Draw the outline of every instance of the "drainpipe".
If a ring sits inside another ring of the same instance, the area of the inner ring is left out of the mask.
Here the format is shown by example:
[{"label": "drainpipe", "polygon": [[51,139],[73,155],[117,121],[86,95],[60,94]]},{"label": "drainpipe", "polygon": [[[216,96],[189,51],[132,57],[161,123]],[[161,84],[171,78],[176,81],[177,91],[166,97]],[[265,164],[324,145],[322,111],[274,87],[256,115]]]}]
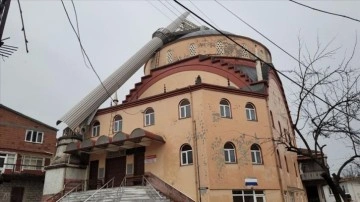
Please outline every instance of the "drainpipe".
[{"label": "drainpipe", "polygon": [[196,132],[197,132],[196,127],[196,121],[194,118],[193,104],[194,106],[193,100],[191,88],[191,86],[188,86],[190,97],[191,114],[192,124],[192,129],[194,141],[194,153],[195,159],[194,163],[195,167],[194,166],[195,176],[195,181],[197,189],[196,191],[196,195],[197,201],[201,201],[200,187],[200,178],[199,163],[198,158],[199,160],[198,151],[198,144]]}]

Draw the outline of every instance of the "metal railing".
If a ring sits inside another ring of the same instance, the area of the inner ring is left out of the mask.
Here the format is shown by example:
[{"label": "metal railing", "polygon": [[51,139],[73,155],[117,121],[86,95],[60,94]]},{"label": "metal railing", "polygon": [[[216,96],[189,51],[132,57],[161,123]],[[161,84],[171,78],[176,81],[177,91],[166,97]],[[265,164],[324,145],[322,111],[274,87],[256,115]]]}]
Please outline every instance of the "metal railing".
[{"label": "metal railing", "polygon": [[3,171],[7,170],[11,170],[12,173],[22,173],[28,171],[44,171],[44,166],[31,165],[25,164],[15,164],[3,163],[4,167],[2,169]]},{"label": "metal railing", "polygon": [[99,193],[100,190],[104,189],[104,187],[109,188],[110,183],[111,183],[111,187],[114,187],[114,181],[115,177],[112,178],[106,183],[101,187],[98,189],[89,197],[83,202],[85,202],[92,198],[94,195],[95,197],[95,194]]},{"label": "metal railing", "polygon": [[[55,201],[57,202],[61,201],[61,200],[70,194],[75,191],[76,192],[79,190],[77,189],[81,187],[80,191],[81,190],[84,190],[84,185],[82,181],[81,183],[80,183],[69,191],[70,192],[65,193],[62,197]],[[66,185],[65,183],[63,191],[65,190],[66,186]]]},{"label": "metal railing", "polygon": [[[143,174],[142,180],[142,184],[143,186],[147,186],[148,185],[151,189],[152,191],[156,193],[160,200],[161,199],[166,198],[161,195],[160,194],[153,186],[146,178]],[[154,199],[155,199],[157,198],[152,197],[152,195],[150,196]]]},{"label": "metal railing", "polygon": [[123,191],[123,187],[126,186],[127,181],[126,178],[127,180],[126,176],[125,176],[122,181],[116,193],[116,199],[120,199],[119,195],[119,191],[121,194]]}]

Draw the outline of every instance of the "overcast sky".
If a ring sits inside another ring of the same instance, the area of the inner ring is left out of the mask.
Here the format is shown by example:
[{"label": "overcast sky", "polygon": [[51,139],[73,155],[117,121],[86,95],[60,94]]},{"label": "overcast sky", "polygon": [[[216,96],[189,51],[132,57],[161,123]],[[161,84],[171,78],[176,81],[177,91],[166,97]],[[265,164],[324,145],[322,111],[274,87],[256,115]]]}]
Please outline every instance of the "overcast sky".
[{"label": "overcast sky", "polygon": [[[30,53],[26,53],[19,10],[17,1],[12,0],[3,38],[10,37],[4,44],[20,47],[10,58],[0,59],[0,102],[13,109],[60,129],[65,126],[55,126],[56,121],[60,118],[95,87],[99,84],[95,74],[85,66],[77,40],[72,30],[60,1],[42,0],[22,0],[21,3]],[[177,10],[184,12],[176,3],[161,1],[134,1],[74,0],[78,16],[81,38],[85,49],[98,73],[103,80],[150,40],[153,32],[158,28],[167,26],[176,17],[174,13],[179,14]],[[317,37],[325,44],[335,37],[332,47],[342,47],[330,62],[336,65],[343,56],[352,49],[356,34],[360,27],[360,23],[346,19],[314,11],[287,1],[237,1],[219,1],[275,42],[295,56],[298,49],[298,37],[307,44],[310,51],[314,49]],[[281,70],[289,70],[297,66],[296,62],[245,25],[213,1],[182,1],[185,5],[208,20],[207,16],[220,29],[252,38],[264,44],[271,51],[274,65]],[[360,19],[360,1],[304,1],[307,5]],[[325,152],[329,154],[330,167],[337,168],[339,163],[347,156],[348,152],[343,148],[341,153],[338,146],[330,142]],[[139,70],[118,92],[120,101],[140,78],[143,70]],[[297,89],[283,78],[286,93],[290,96]],[[65,1],[72,23],[76,23],[71,1]],[[359,64],[360,58],[358,53],[353,62]],[[191,16],[190,20],[199,25]],[[110,106],[109,101],[102,106]],[[198,7],[206,16],[197,9]]]}]

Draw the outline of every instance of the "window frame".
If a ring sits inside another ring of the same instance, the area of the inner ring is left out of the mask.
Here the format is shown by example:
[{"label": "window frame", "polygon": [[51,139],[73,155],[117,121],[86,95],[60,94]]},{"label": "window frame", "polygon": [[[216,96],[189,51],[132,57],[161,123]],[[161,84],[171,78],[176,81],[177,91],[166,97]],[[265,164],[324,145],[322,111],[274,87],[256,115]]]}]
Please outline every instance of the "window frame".
[{"label": "window frame", "polygon": [[[100,126],[101,126],[100,122],[96,120],[96,121],[93,122],[91,129],[91,137],[96,137],[100,136]],[[96,124],[98,125],[95,125]]]},{"label": "window frame", "polygon": [[[42,144],[44,139],[44,132],[33,130],[26,130],[25,137],[25,142],[35,143],[40,144]],[[41,141],[38,141],[39,137],[40,133],[41,135]],[[30,131],[30,140],[28,140],[28,137]],[[35,141],[34,138],[34,133],[35,135]]]},{"label": "window frame", "polygon": [[[226,164],[236,164],[237,162],[236,149],[233,143],[231,142],[226,142],[224,145],[224,159]],[[233,155],[233,161],[231,158],[231,152]],[[231,147],[233,148],[226,148],[227,145]],[[227,160],[226,161],[226,156],[229,159]]]},{"label": "window frame", "polygon": [[116,115],[114,118],[113,125],[113,129],[114,133],[119,132],[123,131],[122,130],[122,123],[123,119],[121,115]]},{"label": "window frame", "polygon": [[[189,100],[188,99],[184,99],[179,102],[179,119],[181,119],[190,118],[191,116],[191,104]],[[188,104],[183,104],[184,102],[188,102]],[[184,114],[182,113],[183,111],[184,113]],[[188,113],[187,111],[188,108]]]},{"label": "window frame", "polygon": [[[26,170],[45,171],[44,170],[45,158],[41,157],[31,156],[24,155],[26,156],[22,156],[21,163],[21,171]],[[37,165],[39,159],[40,161],[41,159],[41,165],[40,169],[38,169],[40,165]],[[32,165],[32,162],[34,161],[36,165]],[[28,162],[30,163],[26,163],[26,160],[30,161]]]},{"label": "window frame", "polygon": [[[223,118],[227,118],[231,119],[232,117],[231,106],[230,101],[224,98],[222,98],[219,103],[220,111],[220,117]],[[227,112],[226,109],[228,109],[229,114],[225,113]],[[222,102],[226,102],[228,104],[223,104]]]},{"label": "window frame", "polygon": [[[251,152],[251,160],[253,165],[262,165],[263,163],[263,161],[261,149],[260,145],[256,144],[252,144],[250,148]],[[256,146],[257,148],[258,149],[253,149],[253,146]],[[259,161],[260,159],[260,163]]]},{"label": "window frame", "polygon": [[[262,198],[262,201],[264,202],[266,201],[265,196],[264,190],[255,190],[251,189],[253,190],[232,190],[232,192],[233,202],[234,200],[235,202],[234,197],[239,197],[243,198],[240,200],[244,201],[248,201],[244,199],[246,198],[244,197],[252,197],[252,201],[255,202],[259,201],[258,200],[258,198]],[[242,192],[240,193],[233,193],[235,192]]]},{"label": "window frame", "polygon": [[145,128],[147,126],[155,125],[155,112],[153,108],[150,107],[148,108],[144,111],[144,124]]},{"label": "window frame", "polygon": [[[252,103],[248,102],[245,106],[246,117],[248,121],[257,121],[257,117],[255,105]],[[248,107],[250,104],[251,108]],[[253,116],[255,117],[252,117]]]},{"label": "window frame", "polygon": [[[194,160],[193,157],[192,147],[188,144],[183,144],[180,149],[180,165],[183,166],[192,165]],[[189,150],[184,150],[184,147],[188,147],[187,146],[191,149]],[[191,162],[189,162],[189,157],[191,154]],[[184,156],[185,154],[185,159],[183,158]]]}]

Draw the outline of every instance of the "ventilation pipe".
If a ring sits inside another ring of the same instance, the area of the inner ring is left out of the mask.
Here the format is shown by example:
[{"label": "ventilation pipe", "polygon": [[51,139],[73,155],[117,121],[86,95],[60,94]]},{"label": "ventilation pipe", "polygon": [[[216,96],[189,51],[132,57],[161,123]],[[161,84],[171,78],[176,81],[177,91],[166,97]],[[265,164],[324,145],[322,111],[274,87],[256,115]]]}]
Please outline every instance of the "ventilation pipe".
[{"label": "ventilation pipe", "polygon": [[[261,61],[257,58],[256,59],[256,69],[257,77],[257,81],[262,81],[263,79],[262,69],[261,65]],[[258,51],[256,47],[255,48],[255,54],[258,58],[259,57],[258,55]]]},{"label": "ventilation pipe", "polygon": [[[163,46],[163,44],[169,41],[172,34],[181,24],[189,14],[189,11],[184,13],[165,28],[160,29],[155,32],[152,39],[113,73],[109,77],[103,81],[103,86],[100,84],[76,105],[61,118],[57,123],[58,124],[62,122],[66,123],[70,129],[74,130],[83,123],[90,114],[96,110],[104,102],[132,76],[153,54],[156,50]],[[104,86],[106,89],[105,91]]]}]

